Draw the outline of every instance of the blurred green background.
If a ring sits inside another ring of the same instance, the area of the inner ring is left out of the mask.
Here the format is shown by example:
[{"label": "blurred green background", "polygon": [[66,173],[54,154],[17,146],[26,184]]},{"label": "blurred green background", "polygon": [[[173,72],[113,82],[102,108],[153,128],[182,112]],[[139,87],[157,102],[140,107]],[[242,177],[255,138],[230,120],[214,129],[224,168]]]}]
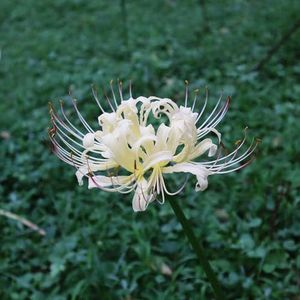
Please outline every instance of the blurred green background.
[{"label": "blurred green background", "polygon": [[[52,0],[34,1],[0,0],[0,46],[2,57],[0,63],[0,131],[1,137],[0,208],[27,218],[46,230],[47,235],[43,237],[13,220],[0,216],[0,299],[49,299],[53,300],[74,299],[212,299],[211,290],[204,274],[197,262],[169,205],[152,204],[145,213],[133,214],[131,206],[132,195],[111,194],[78,186],[73,169],[57,159],[49,150],[47,131],[49,124],[47,103],[51,99],[56,106],[61,98],[68,100],[69,87],[79,101],[79,106],[87,119],[94,119],[97,114],[91,94],[91,84],[108,86],[109,80],[121,78],[127,85],[130,78],[133,82],[134,95],[154,95],[183,101],[185,79],[189,80],[192,88],[209,87],[212,106],[222,90],[233,99],[227,118],[218,127],[228,148],[242,136],[244,127],[249,126],[249,138],[256,136],[263,140],[254,163],[238,173],[210,178],[208,191],[195,193],[193,180],[179,197],[186,212],[191,219],[197,235],[202,239],[228,299],[300,299],[300,256],[299,252],[300,230],[299,194],[300,186],[299,152],[300,112],[300,30],[294,32],[260,69],[252,70],[299,18],[300,0],[264,0],[183,1],[175,0],[153,1],[139,0],[117,1]],[[66,100],[66,110],[71,112],[71,104]]]}]

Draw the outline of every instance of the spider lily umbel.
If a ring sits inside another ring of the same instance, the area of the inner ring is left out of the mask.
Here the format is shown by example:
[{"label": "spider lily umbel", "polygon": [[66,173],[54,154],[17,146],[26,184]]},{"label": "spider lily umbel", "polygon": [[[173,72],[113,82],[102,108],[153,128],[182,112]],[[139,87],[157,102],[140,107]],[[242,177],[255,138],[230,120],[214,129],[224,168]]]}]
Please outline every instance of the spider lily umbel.
[{"label": "spider lily umbel", "polygon": [[[246,138],[246,133],[242,140],[236,143],[236,148],[232,151],[222,156],[222,148],[221,135],[216,128],[227,112],[230,101],[230,96],[224,102],[221,97],[209,115],[203,119],[208,100],[207,94],[203,105],[200,110],[196,111],[198,91],[189,108],[188,104],[189,96],[187,82],[185,94],[184,105],[179,105],[168,98],[161,98],[153,96],[133,98],[130,86],[128,99],[124,100],[122,90],[122,82],[118,83],[118,98],[110,82],[112,100],[105,96],[107,103],[110,108],[109,112],[105,110],[94,88],[93,94],[99,109],[100,115],[98,119],[99,128],[95,130],[88,123],[79,111],[76,100],[71,101],[84,130],[79,130],[69,119],[61,101],[61,113],[58,114],[50,102],[50,111],[52,126],[49,130],[49,136],[53,146],[53,151],[60,159],[76,168],[76,174],[79,184],[83,185],[83,178],[88,177],[88,188],[97,188],[111,192],[129,193],[134,191],[132,206],[134,211],[144,211],[150,203],[156,199],[163,203],[165,199],[165,194],[174,195],[180,192],[185,184],[174,192],[168,191],[164,178],[164,174],[180,173],[193,174],[197,177],[196,191],[204,191],[208,185],[208,176],[216,174],[225,174],[238,170],[250,163],[258,142],[253,141],[250,146],[243,150]],[[212,134],[216,136],[217,142],[205,136]]]}]

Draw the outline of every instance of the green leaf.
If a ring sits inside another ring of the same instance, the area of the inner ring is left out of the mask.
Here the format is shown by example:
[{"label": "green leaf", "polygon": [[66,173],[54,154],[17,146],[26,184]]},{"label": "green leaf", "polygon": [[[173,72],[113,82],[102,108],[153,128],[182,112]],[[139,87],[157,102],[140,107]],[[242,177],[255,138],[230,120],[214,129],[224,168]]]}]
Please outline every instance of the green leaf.
[{"label": "green leaf", "polygon": [[263,221],[259,218],[256,218],[252,219],[252,220],[248,222],[248,226],[252,228],[255,228],[260,226],[262,222]]},{"label": "green leaf", "polygon": [[295,243],[294,240],[286,240],[288,241],[284,241],[283,246],[286,250],[293,251],[294,251],[298,249],[298,247]]},{"label": "green leaf", "polygon": [[248,251],[252,249],[254,247],[255,243],[251,235],[247,233],[246,234],[242,234],[242,235],[239,240],[238,242],[238,246],[239,245],[241,249]]}]

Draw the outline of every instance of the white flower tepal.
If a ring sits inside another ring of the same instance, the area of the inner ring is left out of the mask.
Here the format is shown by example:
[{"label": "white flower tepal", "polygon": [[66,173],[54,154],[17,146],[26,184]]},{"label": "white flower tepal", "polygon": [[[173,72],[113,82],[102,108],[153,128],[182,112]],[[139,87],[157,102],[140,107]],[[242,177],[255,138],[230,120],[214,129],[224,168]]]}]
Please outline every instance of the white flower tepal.
[{"label": "white flower tepal", "polygon": [[[172,99],[155,97],[139,97],[134,99],[131,94],[128,100],[124,100],[120,86],[119,85],[120,101],[119,104],[112,89],[113,101],[108,100],[112,112],[106,112],[94,92],[94,96],[101,112],[98,118],[99,128],[92,129],[78,110],[76,101],[73,101],[75,109],[81,122],[85,128],[85,132],[81,131],[70,122],[61,104],[61,109],[63,118],[59,117],[50,104],[50,111],[53,127],[49,130],[49,134],[55,154],[61,159],[77,169],[76,174],[79,184],[83,184],[82,177],[88,177],[88,188],[98,188],[112,192],[128,193],[134,191],[132,206],[134,211],[144,211],[151,202],[158,198],[162,204],[165,199],[165,193],[172,195],[180,192],[182,188],[173,193],[167,189],[164,178],[164,174],[181,173],[189,173],[195,175],[197,180],[195,190],[203,191],[208,187],[208,175],[227,173],[239,169],[248,163],[248,159],[255,149],[257,144],[252,143],[241,155],[237,155],[244,143],[245,137],[233,151],[222,157],[219,147],[221,136],[216,127],[225,115],[229,105],[229,98],[222,104],[220,99],[213,110],[205,120],[200,122],[202,116],[206,108],[207,98],[200,112],[195,112],[196,97],[191,107],[187,107],[188,97],[188,91],[186,89],[185,106],[178,106]],[[218,139],[218,145],[210,138],[203,138],[209,134],[215,134]],[[210,157],[218,155],[215,159],[205,160],[203,156]],[[247,163],[239,164],[244,161]]]}]

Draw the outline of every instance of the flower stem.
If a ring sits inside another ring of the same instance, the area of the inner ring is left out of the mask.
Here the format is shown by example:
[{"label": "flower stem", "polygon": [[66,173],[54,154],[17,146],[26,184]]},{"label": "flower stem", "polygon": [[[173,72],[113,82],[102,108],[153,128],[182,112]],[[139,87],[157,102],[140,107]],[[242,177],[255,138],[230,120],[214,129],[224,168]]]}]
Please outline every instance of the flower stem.
[{"label": "flower stem", "polygon": [[7,211],[0,209],[0,215],[2,215],[6,217],[20,222],[24,225],[36,231],[41,235],[45,236],[46,234],[46,232],[42,229],[33,223],[26,219],[8,211]]},{"label": "flower stem", "polygon": [[202,267],[205,272],[208,279],[213,289],[213,291],[217,300],[225,299],[223,298],[220,286],[216,276],[213,271],[207,258],[206,257],[204,249],[200,241],[196,237],[194,233],[191,225],[189,221],[185,216],[181,208],[176,200],[172,197],[168,197],[169,202],[177,218],[181,224],[185,234],[187,237],[191,245],[197,256]]}]

